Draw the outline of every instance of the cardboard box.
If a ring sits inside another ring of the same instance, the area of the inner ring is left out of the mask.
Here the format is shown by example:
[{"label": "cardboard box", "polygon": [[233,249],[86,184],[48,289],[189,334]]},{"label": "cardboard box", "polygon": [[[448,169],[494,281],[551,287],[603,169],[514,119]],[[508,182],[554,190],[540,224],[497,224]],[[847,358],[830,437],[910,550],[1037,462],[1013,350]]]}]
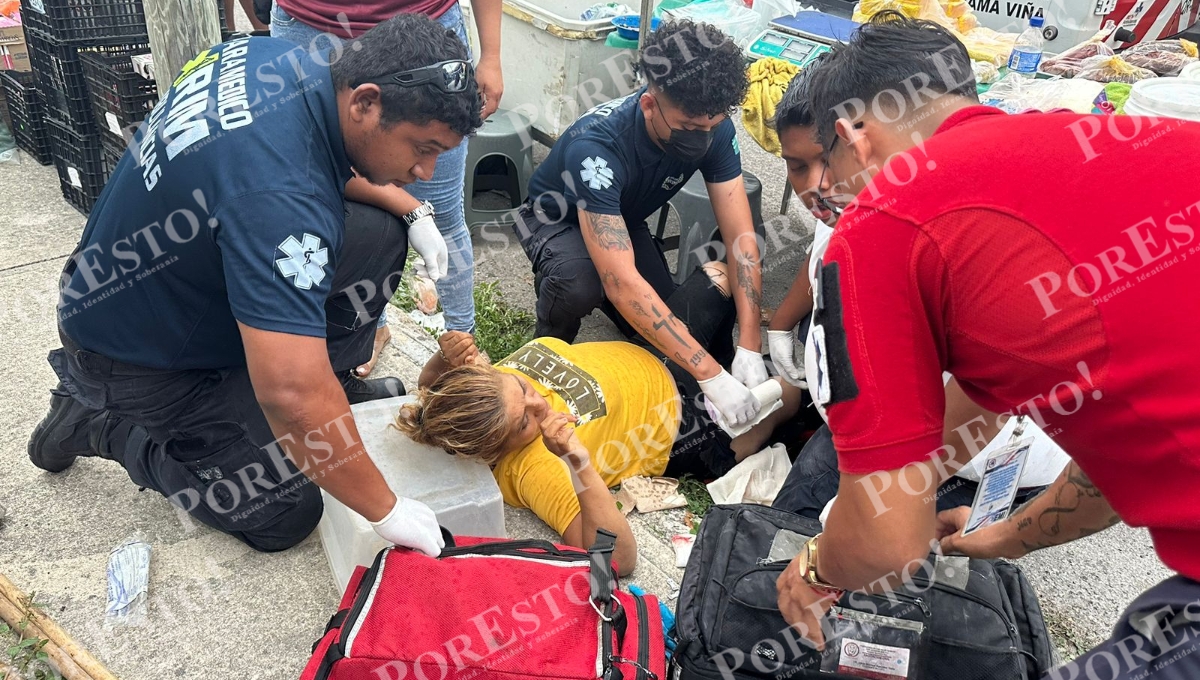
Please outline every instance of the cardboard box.
[{"label": "cardboard box", "polygon": [[31,67],[22,25],[0,16],[0,70],[11,69],[19,71],[30,71]]}]

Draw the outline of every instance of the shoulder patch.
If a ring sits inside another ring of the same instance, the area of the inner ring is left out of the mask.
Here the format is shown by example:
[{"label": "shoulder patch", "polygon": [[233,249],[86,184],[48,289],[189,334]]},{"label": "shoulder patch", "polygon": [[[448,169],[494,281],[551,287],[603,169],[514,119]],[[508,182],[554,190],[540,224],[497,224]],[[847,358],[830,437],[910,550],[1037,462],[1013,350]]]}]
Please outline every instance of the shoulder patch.
[{"label": "shoulder patch", "polygon": [[839,268],[837,262],[827,263],[817,262],[817,286],[812,320],[814,341],[812,350],[817,372],[814,399],[818,404],[825,406],[851,400],[857,397],[859,392],[850,358],[846,333],[843,322],[843,309],[840,294]]},{"label": "shoulder patch", "polygon": [[292,278],[296,288],[308,290],[322,282],[326,275],[324,268],[329,260],[327,248],[322,246],[320,238],[306,232],[300,241],[294,236],[289,236],[276,248],[286,256],[275,260],[275,264],[284,278]]},{"label": "shoulder patch", "polygon": [[614,174],[605,158],[598,156],[583,159],[581,166],[580,177],[591,189],[599,191],[611,187]]}]

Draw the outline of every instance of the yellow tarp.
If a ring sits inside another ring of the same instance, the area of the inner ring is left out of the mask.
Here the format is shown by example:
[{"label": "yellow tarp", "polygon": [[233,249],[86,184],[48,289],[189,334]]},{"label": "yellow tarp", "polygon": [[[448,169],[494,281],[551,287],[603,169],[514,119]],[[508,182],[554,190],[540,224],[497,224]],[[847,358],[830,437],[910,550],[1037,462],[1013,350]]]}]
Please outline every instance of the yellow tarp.
[{"label": "yellow tarp", "polygon": [[749,66],[748,73],[750,84],[742,111],[742,122],[748,133],[763,149],[777,156],[781,154],[780,142],[770,122],[790,82],[800,70],[798,66],[788,61],[770,57],[766,57],[756,61]]}]

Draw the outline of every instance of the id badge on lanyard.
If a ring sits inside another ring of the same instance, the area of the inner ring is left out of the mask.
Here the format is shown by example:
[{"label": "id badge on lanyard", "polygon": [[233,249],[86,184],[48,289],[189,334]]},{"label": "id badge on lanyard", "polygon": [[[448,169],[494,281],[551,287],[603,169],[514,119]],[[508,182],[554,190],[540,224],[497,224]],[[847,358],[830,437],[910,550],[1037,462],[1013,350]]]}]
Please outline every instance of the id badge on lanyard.
[{"label": "id badge on lanyard", "polygon": [[969,517],[961,535],[966,536],[978,530],[1005,520],[1009,516],[1019,485],[1020,478],[1033,441],[1033,437],[1023,437],[1026,420],[1021,415],[1016,427],[1007,444],[987,457]]}]

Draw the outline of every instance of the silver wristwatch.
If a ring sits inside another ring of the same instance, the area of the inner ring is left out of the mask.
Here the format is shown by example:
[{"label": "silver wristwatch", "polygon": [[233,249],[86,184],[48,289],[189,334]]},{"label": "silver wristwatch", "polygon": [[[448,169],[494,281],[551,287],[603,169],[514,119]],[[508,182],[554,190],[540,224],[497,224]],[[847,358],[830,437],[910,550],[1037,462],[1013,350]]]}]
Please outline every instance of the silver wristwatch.
[{"label": "silver wristwatch", "polygon": [[427,216],[432,217],[435,213],[434,208],[429,201],[423,201],[420,206],[407,214],[403,215],[403,219],[408,226],[412,226],[418,220]]}]

